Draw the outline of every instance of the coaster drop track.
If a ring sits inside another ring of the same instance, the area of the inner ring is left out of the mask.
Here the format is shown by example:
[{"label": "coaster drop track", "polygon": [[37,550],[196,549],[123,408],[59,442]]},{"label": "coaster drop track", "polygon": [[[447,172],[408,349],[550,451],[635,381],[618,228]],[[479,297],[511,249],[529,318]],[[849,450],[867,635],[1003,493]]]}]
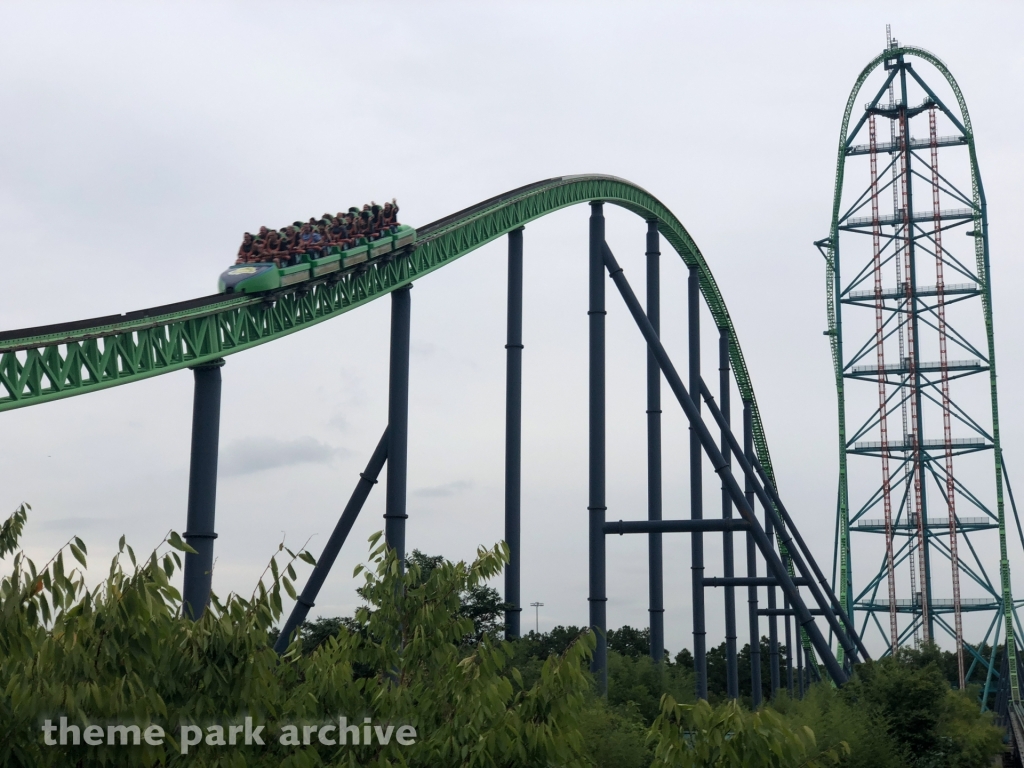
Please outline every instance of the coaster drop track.
[{"label": "coaster drop track", "polygon": [[[606,175],[557,177],[516,189],[418,229],[416,245],[322,279],[259,295],[218,295],[122,315],[0,333],[0,412],[91,392],[189,368],[194,371],[195,391],[186,538],[197,553],[186,555],[183,597],[187,611],[198,618],[208,604],[213,553],[221,374],[224,357],[285,336],[391,294],[392,310],[388,424],[282,632],[279,651],[284,651],[295,628],[304,620],[380,471],[387,463],[385,540],[404,557],[405,543],[409,352],[412,282],[505,235],[509,248],[507,367],[505,539],[511,551],[505,586],[507,636],[518,637],[520,612],[520,467],[523,227],[529,222],[571,205],[589,203],[590,449],[588,517],[590,622],[598,637],[593,668],[606,689],[606,543],[608,535],[647,534],[649,543],[651,655],[659,661],[664,650],[662,536],[667,533],[690,534],[693,575],[694,661],[698,695],[707,698],[705,594],[710,587],[724,590],[728,693],[738,698],[736,588],[747,588],[753,703],[761,703],[762,663],[768,665],[772,697],[785,686],[798,694],[814,679],[845,683],[851,662],[868,658],[853,625],[800,534],[779,495],[752,384],[728,310],[705,259],[679,220],[653,196],[627,181]],[[623,299],[648,348],[648,519],[610,521],[605,502],[605,291],[609,278]],[[663,520],[661,497],[661,400],[664,381],[690,422],[690,518]],[[688,267],[688,354],[685,384],[660,340],[660,238],[666,239]],[[646,220],[646,308],[639,301],[604,237],[606,203],[623,207]],[[703,303],[718,331],[718,400],[701,375],[700,322]],[[719,515],[704,514],[703,475],[707,463],[720,477],[722,489]],[[722,534],[723,575],[704,575],[704,536]],[[742,429],[737,437],[731,426],[730,402],[735,389],[742,404]],[[745,545],[746,575],[735,575],[735,533]],[[759,649],[761,619],[768,619],[770,657],[762,662]],[[779,638],[779,620],[784,624],[786,656]],[[835,653],[820,621],[841,652]]]}]

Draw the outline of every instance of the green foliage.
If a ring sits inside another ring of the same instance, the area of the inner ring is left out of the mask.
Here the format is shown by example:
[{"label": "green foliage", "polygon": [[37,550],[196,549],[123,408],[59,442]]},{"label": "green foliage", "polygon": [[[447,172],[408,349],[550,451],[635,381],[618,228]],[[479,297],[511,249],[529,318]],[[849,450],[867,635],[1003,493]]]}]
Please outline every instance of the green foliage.
[{"label": "green foliage", "polygon": [[[498,639],[503,623],[506,606],[495,589],[484,584],[477,584],[459,595],[459,614],[473,621],[473,632],[463,640],[470,646],[477,643],[486,635],[493,640]],[[303,653],[309,654],[322,645],[331,637],[339,634],[343,629],[353,632],[361,631],[359,623],[353,617],[319,617],[313,621],[302,622],[299,633]],[[413,551],[406,561],[406,568],[416,567],[420,583],[428,580],[435,569],[446,562],[443,556],[426,555],[418,549]],[[276,642],[277,635],[275,630],[271,632],[272,642]],[[568,642],[559,650],[560,654],[569,646]],[[579,635],[578,631],[573,640]]]},{"label": "green foliage", "polygon": [[[459,614],[473,621],[473,632],[466,637],[466,642],[470,644],[478,643],[486,636],[496,640],[504,629],[504,613],[508,604],[503,602],[497,590],[483,583],[478,583],[469,587],[459,595]],[[428,580],[433,570],[445,562],[443,556],[429,556],[418,550],[413,550],[407,561],[408,567],[417,566],[421,580]]]},{"label": "green foliage", "polygon": [[[691,702],[694,698],[694,676],[692,662],[686,667],[667,661],[661,665],[654,664],[649,656],[649,629],[638,630],[625,626],[618,630],[609,630],[608,671],[608,703],[610,710],[630,720],[637,719],[646,727],[652,723],[659,713],[662,694],[669,693],[678,701]],[[547,633],[531,632],[515,642],[515,663],[527,680],[532,679],[538,664],[550,656],[564,652],[586,630],[573,626],[557,626]]]},{"label": "green foliage", "polygon": [[649,657],[650,653],[650,628],[646,627],[642,629],[634,628],[628,625],[624,625],[618,629],[609,629],[607,633],[607,646],[610,651],[614,651],[622,655],[634,658]]},{"label": "green foliage", "polygon": [[0,527],[0,558],[12,553],[17,550],[21,534],[27,519],[27,512],[32,508],[28,505],[23,503]]},{"label": "green foliage", "polygon": [[[171,584],[189,547],[174,531],[147,557],[139,558],[122,537],[105,580],[87,590],[82,573],[89,549],[75,536],[40,568],[18,548],[29,510],[25,505],[0,525],[0,560],[12,555],[0,590],[0,765],[75,765],[380,766],[591,766],[610,768],[689,766],[802,766],[983,768],[1002,751],[1001,734],[970,694],[949,689],[947,657],[932,647],[863,665],[844,689],[815,685],[805,699],[750,712],[737,703],[693,703],[692,656],[685,650],[659,666],[648,659],[649,632],[627,627],[609,632],[609,690],[607,700],[597,697],[587,667],[595,640],[588,631],[566,626],[509,643],[496,639],[504,606],[487,582],[499,574],[509,555],[505,546],[479,550],[473,563],[453,563],[414,551],[404,570],[375,534],[359,592],[366,604],[353,617],[306,622],[283,658],[272,651],[284,593],[294,595],[298,561],[313,564],[311,554],[278,547],[250,597],[213,598],[201,621],[184,619],[180,594]],[[343,715],[352,723],[371,717],[375,724],[416,725],[416,745],[333,746],[278,743],[283,724],[323,725]],[[162,746],[45,746],[40,725],[63,716],[72,724],[161,724],[168,735]],[[239,725],[248,717],[265,726],[264,745],[224,747],[202,744],[181,755],[180,725]],[[749,646],[740,652],[741,686],[749,686]],[[724,661],[724,647],[708,653],[714,670]],[[762,640],[763,668],[767,686],[768,648]],[[725,684],[715,670],[712,687]]]},{"label": "green foliage", "polygon": [[885,659],[860,665],[850,687],[849,695],[855,700],[879,712],[885,719],[889,733],[907,747],[910,755],[923,755],[932,748],[941,716],[941,706],[949,687],[937,667],[920,668],[902,661],[908,657],[901,653],[896,659]]},{"label": "green foliage", "polygon": [[[692,665],[683,668],[670,662],[656,666],[649,657],[649,631],[624,628],[609,631],[609,687],[607,700],[592,694],[588,697],[581,718],[581,729],[588,756],[596,768],[647,768],[653,759],[653,747],[647,743],[648,728],[659,713],[661,696],[667,692],[682,700],[692,700],[694,688]],[[544,659],[562,653],[586,631],[578,627],[557,626],[548,633],[531,632],[514,643],[515,653],[514,665],[520,670],[527,684],[536,679]]]},{"label": "green foliage", "polygon": [[648,768],[654,756],[653,747],[647,744],[648,728],[637,710],[626,706],[611,706],[599,697],[591,696],[581,718],[581,733],[588,750],[588,757],[596,768]]},{"label": "green foliage", "polygon": [[851,768],[937,768],[988,768],[1003,751],[1001,731],[992,724],[992,713],[980,713],[975,690],[967,693],[952,689],[945,676],[945,654],[934,647],[927,646],[919,650],[901,650],[895,658],[888,657],[858,666],[851,681],[839,691],[828,685],[814,685],[801,702],[782,698],[774,704],[790,723],[809,726],[824,743],[844,741],[850,745],[850,753],[842,764]]},{"label": "green foliage", "polygon": [[562,654],[585,630],[575,626],[558,626],[554,627],[550,632],[539,633],[532,631],[515,641],[517,659],[525,660],[533,658],[542,660],[552,655]]},{"label": "green foliage", "polygon": [[[497,575],[508,556],[506,547],[479,551],[474,563],[438,563],[426,577],[415,564],[402,573],[395,556],[381,545],[373,548],[361,592],[368,604],[355,615],[356,632],[343,627],[306,656],[297,637],[283,658],[272,651],[271,630],[282,614],[281,591],[292,593],[296,560],[310,561],[308,553],[278,549],[249,599],[231,594],[223,602],[214,597],[208,611],[196,623],[181,617],[181,597],[169,580],[182,565],[178,551],[188,547],[171,533],[149,557],[139,560],[123,539],[104,582],[88,591],[77,568],[65,566],[63,549],[86,556],[85,544],[74,538],[42,569],[17,550],[0,592],[0,764],[43,766],[81,765],[355,766],[588,765],[581,734],[582,714],[592,686],[585,669],[594,642],[589,633],[541,664],[536,680],[528,686],[510,663],[514,648],[485,634],[468,650],[463,640],[474,633],[473,620],[460,612],[460,597]],[[279,744],[283,724],[335,724],[342,714],[354,723],[371,716],[376,724],[414,724],[419,738],[415,745],[332,746]],[[40,725],[63,715],[72,724],[159,723],[168,733],[162,746],[45,746]],[[246,716],[265,726],[264,745],[224,747],[202,744],[181,755],[179,724],[239,726]],[[21,525],[15,518],[0,530],[8,532]],[[18,532],[7,534],[16,548]],[[125,554],[133,566],[122,567]]]},{"label": "green foliage", "polygon": [[850,750],[844,742],[822,749],[818,748],[813,731],[805,726],[790,727],[778,713],[767,707],[751,713],[732,700],[714,708],[704,700],[693,704],[678,704],[668,695],[662,700],[662,709],[651,730],[651,740],[658,740],[653,767],[658,768],[817,768],[836,764]]},{"label": "green foliage", "polygon": [[[354,632],[359,631],[359,625],[352,617],[321,617],[311,622],[307,621],[301,624],[299,634],[302,653],[307,655],[311,654],[331,638],[341,634],[343,630]],[[275,629],[271,634],[271,643],[275,644],[279,633]]]},{"label": "green foliage", "polygon": [[783,696],[773,702],[773,706],[792,725],[810,727],[820,744],[848,743],[849,753],[841,762],[842,768],[902,768],[906,767],[905,752],[888,734],[884,717],[875,709],[857,705],[856,701],[843,695],[829,684],[816,684],[811,687],[803,699],[793,699]]},{"label": "green foliage", "polygon": [[931,646],[919,650],[901,649],[895,656],[859,665],[853,679],[842,690],[841,695],[857,707],[874,711],[885,724],[886,733],[903,753],[904,764],[920,768],[947,766],[954,768],[980,768],[991,765],[993,759],[1002,752],[1002,733],[992,722],[991,712],[980,713],[975,694],[950,689],[941,665],[941,654]]},{"label": "green foliage", "polygon": [[685,668],[672,664],[655,664],[648,656],[634,657],[626,656],[610,650],[608,656],[609,683],[608,688],[608,704],[622,713],[635,712],[645,726],[651,725],[660,712],[662,695],[670,694],[676,702],[693,702],[695,698],[695,681],[692,667]]},{"label": "green foliage", "polygon": [[[726,701],[728,697],[727,680],[727,648],[724,642],[718,646],[709,648],[706,655],[708,695],[711,702],[716,703]],[[738,688],[741,702],[748,706],[752,705],[751,647],[748,642],[738,649],[737,656]],[[768,636],[762,636],[759,643],[762,701],[769,701],[771,692],[770,674],[771,670],[770,642]],[[676,664],[689,669],[693,669],[694,660],[690,649],[683,648],[675,657]],[[783,677],[780,684],[785,685],[785,669],[787,650],[785,644],[779,644],[780,671]]]},{"label": "green foliage", "polygon": [[991,766],[995,757],[1003,753],[1002,731],[993,724],[991,712],[980,713],[976,697],[951,690],[944,699],[938,732],[940,742],[928,758],[917,760],[917,768],[929,768],[941,766],[952,768],[980,768]]}]

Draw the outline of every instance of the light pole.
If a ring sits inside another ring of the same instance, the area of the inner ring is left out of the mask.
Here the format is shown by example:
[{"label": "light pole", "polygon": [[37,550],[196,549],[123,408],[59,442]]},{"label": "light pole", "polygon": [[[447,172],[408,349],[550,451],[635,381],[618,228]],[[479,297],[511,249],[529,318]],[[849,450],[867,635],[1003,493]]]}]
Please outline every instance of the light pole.
[{"label": "light pole", "polygon": [[539,633],[539,607],[543,607],[545,603],[539,602],[532,602],[530,605],[535,608],[535,630],[538,635]]}]

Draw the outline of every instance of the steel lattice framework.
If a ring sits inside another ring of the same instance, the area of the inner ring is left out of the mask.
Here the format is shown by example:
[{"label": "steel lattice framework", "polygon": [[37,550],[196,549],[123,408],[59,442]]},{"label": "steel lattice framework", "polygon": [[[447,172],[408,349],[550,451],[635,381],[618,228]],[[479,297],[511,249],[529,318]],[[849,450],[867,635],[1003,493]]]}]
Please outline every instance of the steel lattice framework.
[{"label": "steel lattice framework", "polygon": [[[892,42],[863,69],[850,94],[842,121],[829,237],[815,243],[826,259],[828,328],[839,402],[839,477],[834,575],[839,596],[849,614],[859,613],[861,633],[874,624],[890,651],[904,644],[935,641],[937,626],[956,642],[961,684],[984,675],[983,704],[999,676],[994,662],[996,649],[1004,640],[1009,652],[1008,687],[1014,701],[1019,700],[1015,615],[1007,551],[1003,461],[1000,444],[986,202],[968,109],[957,83],[943,63],[929,52]],[[963,641],[962,615],[970,610],[991,612],[984,637]],[[951,110],[913,65],[914,59],[931,65],[957,101]],[[861,89],[880,66],[880,86],[850,128]],[[986,568],[985,548],[999,534],[999,574],[993,579]],[[883,535],[886,546],[874,548],[864,536],[853,546],[851,534]],[[951,135],[940,135],[940,120]],[[951,599],[935,597],[949,589]]]}]

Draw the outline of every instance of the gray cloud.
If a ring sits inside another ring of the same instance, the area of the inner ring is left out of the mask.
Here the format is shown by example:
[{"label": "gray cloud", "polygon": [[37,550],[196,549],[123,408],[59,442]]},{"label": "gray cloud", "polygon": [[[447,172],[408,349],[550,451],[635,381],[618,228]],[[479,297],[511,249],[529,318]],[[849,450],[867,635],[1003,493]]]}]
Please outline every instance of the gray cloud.
[{"label": "gray cloud", "polygon": [[351,428],[351,424],[342,414],[336,414],[327,421],[327,425],[343,433],[348,432]]},{"label": "gray cloud", "polygon": [[228,445],[220,458],[220,474],[227,476],[249,474],[279,467],[310,463],[326,464],[337,456],[347,454],[346,450],[322,443],[309,436],[305,436],[292,440],[282,440],[271,437],[252,437],[235,441]]},{"label": "gray cloud", "polygon": [[414,491],[414,495],[421,497],[434,498],[445,498],[454,496],[472,487],[473,483],[462,480],[457,480],[446,484],[418,489]]}]

